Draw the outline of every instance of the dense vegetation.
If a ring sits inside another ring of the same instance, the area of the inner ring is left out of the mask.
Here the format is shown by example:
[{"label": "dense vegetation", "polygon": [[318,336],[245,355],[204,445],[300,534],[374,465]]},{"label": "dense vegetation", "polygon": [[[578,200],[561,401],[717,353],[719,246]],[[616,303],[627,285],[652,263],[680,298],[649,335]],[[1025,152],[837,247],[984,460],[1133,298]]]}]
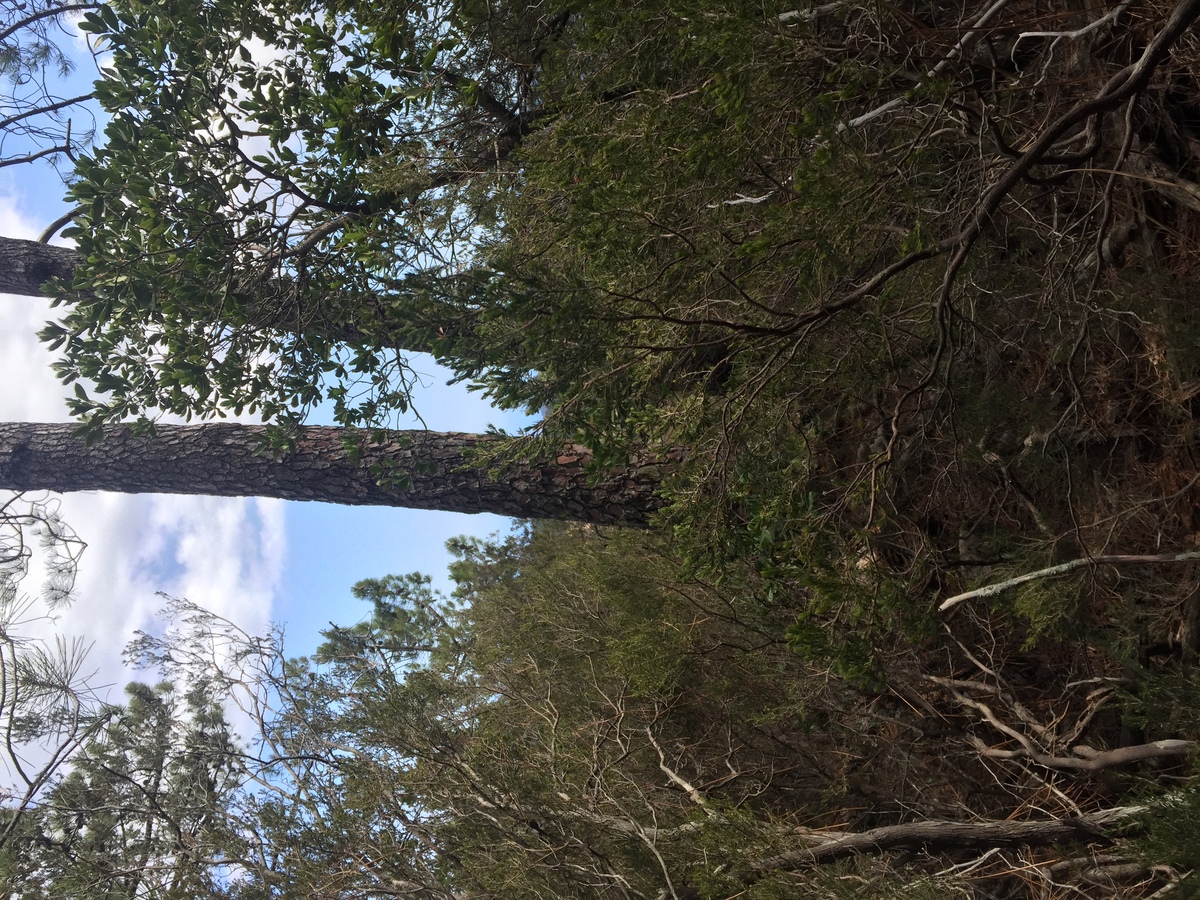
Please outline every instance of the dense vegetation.
[{"label": "dense vegetation", "polygon": [[[1045,0],[968,4],[686,0],[565,4],[213,3],[119,2],[89,14],[86,26],[112,43],[115,59],[97,94],[113,116],[105,145],[81,160],[72,192],[82,264],[46,337],[64,352],[61,374],[94,382],[74,404],[91,429],[164,411],[199,417],[254,410],[281,426],[280,445],[316,402],[332,398],[344,425],[379,430],[411,402],[404,353],[427,350],[501,404],[545,411],[543,424],[512,451],[581,442],[602,470],[649,451],[662,457],[665,507],[648,532],[537,524],[490,545],[462,544],[453,599],[436,599],[415,575],[359,585],[376,610],[370,624],[332,631],[317,659],[289,661],[277,639],[255,640],[179,601],[172,608],[182,630],[135,650],[168,679],[105,715],[65,776],[7,830],[5,868],[13,896],[926,897],[1192,896],[1196,890],[1194,746],[1200,640],[1197,285],[1200,232],[1200,3],[1127,2],[1105,7]],[[234,697],[261,730],[249,747],[237,744],[219,710]],[[278,51],[258,61],[255,39]]]},{"label": "dense vegetation", "polygon": [[[733,576],[720,585],[679,578],[678,563],[652,533],[555,524],[526,528],[500,542],[458,544],[453,598],[437,597],[421,575],[363,581],[354,590],[374,611],[361,625],[330,630],[315,659],[287,660],[280,635],[252,636],[184,601],[168,600],[166,633],[142,637],[129,649],[134,660],[167,678],[156,687],[131,685],[126,706],[108,709],[65,775],[24,814],[5,840],[5,887],[19,897],[650,897],[1059,896],[1064,884],[1089,896],[1131,896],[1172,884],[1194,865],[1193,811],[1182,759],[1166,759],[1156,769],[1062,771],[1071,760],[1036,767],[1018,755],[989,760],[980,750],[1001,743],[998,713],[1039,743],[1060,730],[1066,740],[1119,747],[1121,729],[1140,722],[1155,737],[1188,731],[1188,711],[1154,709],[1166,694],[1136,693],[1145,680],[1089,680],[1090,723],[1074,717],[1036,729],[1065,704],[1049,676],[1034,684],[1010,662],[992,677],[938,665],[931,642],[908,653],[908,678],[864,688],[804,659],[782,637],[796,610],[764,603],[753,583]],[[1165,808],[1113,805],[1161,792],[1169,784]],[[846,828],[872,840],[848,850],[837,845]],[[233,712],[252,740],[235,738],[221,708]],[[980,832],[953,840],[954,823],[975,823]],[[1186,670],[1165,677],[1187,686]]]}]

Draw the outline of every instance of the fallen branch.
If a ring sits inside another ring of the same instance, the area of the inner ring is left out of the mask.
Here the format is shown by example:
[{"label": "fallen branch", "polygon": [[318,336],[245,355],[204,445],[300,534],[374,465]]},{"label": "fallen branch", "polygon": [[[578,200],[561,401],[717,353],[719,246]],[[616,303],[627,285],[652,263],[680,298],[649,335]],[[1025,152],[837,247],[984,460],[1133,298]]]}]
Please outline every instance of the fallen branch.
[{"label": "fallen branch", "polygon": [[877,854],[893,851],[938,852],[957,849],[990,848],[1004,846],[1037,846],[1074,841],[1109,843],[1110,839],[1103,830],[1146,811],[1146,806],[1131,806],[1104,810],[1088,816],[1044,821],[1003,821],[991,820],[964,822],[938,820],[883,827],[860,833],[847,834],[813,847],[789,852],[759,861],[755,867],[760,872],[805,868],[861,854]]},{"label": "fallen branch", "polygon": [[1200,559],[1200,550],[1173,554],[1141,555],[1102,555],[1081,558],[1022,575],[994,584],[955,595],[942,602],[939,606],[939,611],[944,612],[966,600],[994,596],[1010,589],[1032,581],[1064,574],[1084,567],[1101,565],[1144,564],[1183,562]]},{"label": "fallen branch", "polygon": [[[947,52],[943,58],[926,73],[927,79],[933,79],[939,76],[945,68],[965,51],[981,32],[988,22],[1008,4],[1011,0],[996,0],[993,4],[966,30],[955,45]],[[875,108],[848,121],[838,125],[837,130],[843,132],[858,128],[907,103],[907,98],[895,98]],[[921,80],[913,90],[918,90],[926,84]]]},{"label": "fallen branch", "polygon": [[825,14],[833,12],[846,4],[848,0],[836,0],[811,9],[796,9],[779,14],[775,19],[782,24],[789,24],[795,22],[809,22]]},{"label": "fallen branch", "polygon": [[1127,864],[1132,860],[1126,855],[1103,854],[1101,855],[1090,855],[1076,858],[1061,860],[1044,867],[1045,871],[1053,877],[1059,877],[1091,869]]},{"label": "fallen branch", "polygon": [[[1031,754],[1040,753],[1029,738],[1010,726],[1000,721],[988,705],[963,695],[960,691],[956,690],[952,680],[926,674],[925,679],[949,689],[958,701],[962,704],[980,712],[986,720],[998,730],[1017,741]],[[1042,728],[1043,734],[1046,729]]]},{"label": "fallen branch", "polygon": [[1048,737],[1049,730],[1039,722],[1032,712],[1007,691],[1003,690],[1000,686],[960,679],[943,678],[926,674],[925,679],[949,689],[965,705],[977,707],[973,702],[959,693],[957,689],[978,691],[990,694],[1009,704],[1020,719],[1043,738]]},{"label": "fallen branch", "polygon": [[1027,759],[1048,768],[1086,772],[1092,772],[1146,760],[1186,756],[1197,747],[1196,742],[1187,740],[1164,740],[1131,746],[1108,751],[1097,751],[1082,746],[1075,748],[1074,752],[1081,755],[1074,757],[1059,757],[1041,753],[1024,746],[1015,750],[1002,750],[988,747],[980,742],[974,742],[982,757],[996,759]]},{"label": "fallen branch", "polygon": [[1056,42],[1060,39],[1077,39],[1097,30],[1105,24],[1113,21],[1132,4],[1132,0],[1123,0],[1119,5],[1109,10],[1106,14],[1084,26],[1074,30],[1044,31],[1028,31],[1020,33],[1014,43],[1012,52],[1015,56],[1016,47],[1021,40],[1035,38],[1055,38]]}]

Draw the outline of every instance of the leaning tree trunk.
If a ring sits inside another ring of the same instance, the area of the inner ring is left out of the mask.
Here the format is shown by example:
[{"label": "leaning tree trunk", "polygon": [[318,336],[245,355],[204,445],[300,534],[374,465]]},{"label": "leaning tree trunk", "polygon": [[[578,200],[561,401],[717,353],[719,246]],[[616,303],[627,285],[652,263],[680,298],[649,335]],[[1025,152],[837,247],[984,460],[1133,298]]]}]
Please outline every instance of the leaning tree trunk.
[{"label": "leaning tree trunk", "polygon": [[43,296],[44,285],[54,277],[70,284],[75,270],[83,261],[80,253],[75,250],[27,240],[0,237],[0,292],[29,296]]},{"label": "leaning tree trunk", "polygon": [[472,513],[489,512],[512,517],[570,519],[599,523],[641,525],[662,503],[656,492],[664,462],[645,456],[616,471],[585,472],[590,457],[586,448],[568,444],[550,458],[513,462],[493,460],[499,438],[483,435],[419,431],[390,433],[382,444],[350,443],[343,428],[305,427],[292,452],[279,457],[263,450],[266,435],[263,426],[220,424],[157,427],[153,436],[137,436],[127,427],[118,427],[91,447],[72,434],[75,425],[6,423],[0,425],[0,489],[70,491],[92,490],[269,497],[358,505],[383,505]]}]

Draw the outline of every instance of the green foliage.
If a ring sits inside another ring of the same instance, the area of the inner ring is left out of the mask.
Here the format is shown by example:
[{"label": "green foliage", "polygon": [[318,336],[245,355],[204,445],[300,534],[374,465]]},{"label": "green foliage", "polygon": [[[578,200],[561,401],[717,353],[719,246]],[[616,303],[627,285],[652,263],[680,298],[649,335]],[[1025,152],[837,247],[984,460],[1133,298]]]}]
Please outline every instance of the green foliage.
[{"label": "green foliage", "polygon": [[445,623],[445,619],[434,608],[438,600],[430,587],[431,579],[418,573],[401,577],[397,576],[360,581],[352,589],[355,598],[373,603],[373,611],[369,620],[348,628],[334,628],[324,634],[326,639],[315,655],[315,662],[339,665],[353,665],[368,659],[383,657],[388,660],[390,666],[402,668],[412,664],[420,654],[430,652],[444,635],[439,637],[436,629]]},{"label": "green foliage", "polygon": [[127,689],[128,704],[106,710],[102,726],[72,760],[69,773],[52,787],[40,804],[27,812],[21,831],[7,843],[0,876],[10,897],[175,898],[226,897],[237,860],[224,859],[220,849],[229,846],[234,836],[223,831],[227,803],[241,779],[237,750],[222,712],[201,689],[180,696],[168,683],[153,688],[135,683]]},{"label": "green foliage", "polygon": [[[508,292],[482,311],[500,329],[507,318],[534,326],[495,359],[481,358],[471,374],[483,375],[491,364],[491,389],[502,402],[556,403],[562,423],[583,427],[591,440],[630,440],[625,412],[665,406],[664,413],[635,424],[651,434],[671,419],[674,439],[686,439],[691,422],[715,404],[677,405],[675,398],[704,386],[717,394],[746,362],[768,358],[800,296],[755,303],[785,271],[795,283],[821,279],[813,267],[848,268],[849,235],[806,234],[830,226],[830,218],[811,215],[846,203],[846,184],[857,176],[853,154],[840,145],[829,149],[847,168],[814,176],[822,191],[786,191],[787,207],[771,195],[793,172],[800,115],[824,67],[803,47],[764,25],[762,9],[733,3],[679,8],[626,3],[582,10],[580,23],[551,51],[545,90],[556,119],[520,147],[521,191],[507,204],[503,231],[487,258]],[[764,202],[729,205],[729,200],[760,195]],[[744,67],[723,65],[725,59],[748,60]]]},{"label": "green foliage", "polygon": [[1130,688],[1123,714],[1126,721],[1144,730],[1149,740],[1167,737],[1200,735],[1200,676],[1194,664],[1172,661],[1147,668],[1131,665],[1131,669],[1139,676]]},{"label": "green foliage", "polygon": [[[996,5],[986,30],[965,28],[977,13],[947,3],[800,4],[734,0],[624,0],[563,6],[482,3],[122,2],[86,20],[113,48],[113,67],[97,90],[113,116],[107,145],[79,165],[77,238],[87,261],[46,338],[66,355],[59,372],[79,386],[72,406],[94,430],[111,420],[250,412],[289,426],[325,399],[368,439],[412,402],[404,352],[429,351],[501,406],[543,411],[541,448],[582,441],[601,472],[637,453],[661,454],[667,505],[651,535],[537,524],[501,541],[457,543],[454,597],[442,598],[417,574],[360,583],[368,620],[330,631],[314,660],[286,661],[277,643],[243,645],[238,662],[263,659],[261,778],[239,825],[289,855],[246,867],[246,896],[393,893],[510,897],[737,895],[960,896],[956,859],[870,860],[802,875],[764,873],[754,864],[827,824],[862,829],[928,815],[1018,818],[1059,803],[1072,815],[1122,786],[1080,783],[981,749],[1020,736],[1062,756],[1118,741],[1100,713],[1106,688],[1141,646],[1165,646],[1182,660],[1196,652],[1188,570],[1170,564],[1084,570],[938,615],[944,597],[1039,570],[1052,560],[1155,553],[1196,544],[1194,212],[1165,179],[1113,175],[1157,160],[1185,182],[1195,178],[1195,109],[1196,53],[1189,35],[1124,113],[1100,104],[1035,165],[1012,168],[1055,119],[1094,100],[1162,26],[1159,4],[1061,40],[1030,35],[1025,7]],[[1138,716],[1174,737],[1195,727],[1169,700],[1194,695],[1191,670],[1167,668],[1139,687]],[[1160,812],[1158,857],[1176,859],[1193,817],[1188,797]],[[978,875],[1014,889],[1036,857],[1022,850]],[[1038,26],[1073,33],[1083,12],[1049,3]],[[1012,675],[1023,653],[1043,664],[1033,686]],[[146,639],[160,664],[180,654]]]},{"label": "green foliage", "polygon": [[[882,173],[854,142],[824,136],[840,102],[877,90],[880,72],[832,64],[754,4],[588,7],[551,16],[517,5],[498,16],[453,3],[414,11],[391,4],[317,8],[282,2],[255,9],[217,0],[197,5],[118,4],[88,15],[84,26],[113,45],[113,62],[97,93],[113,117],[106,146],[81,163],[72,198],[84,208],[74,233],[86,258],[66,318],[43,335],[66,355],[59,374],[96,383],[97,396],[78,389],[72,408],[92,425],[166,411],[186,416],[247,411],[294,423],[323,398],[332,399],[342,422],[372,425],[407,407],[410,387],[400,349],[432,351],[505,405],[556,406],[562,433],[583,429],[596,446],[686,439],[696,423],[709,428],[716,403],[673,403],[699,386],[713,393],[761,374],[791,333],[787,320],[807,303],[798,286],[826,284],[872,257],[847,212],[883,219],[872,186]],[[822,143],[817,155],[797,155],[803,141]],[[673,416],[635,416],[664,403]],[[481,168],[476,157],[490,147],[496,159]],[[264,42],[276,58],[248,52]]]},{"label": "green foliage", "polygon": [[1078,576],[1074,578],[1035,581],[1021,586],[1017,591],[1012,602],[1014,611],[1028,622],[1030,631],[1025,646],[1034,648],[1042,637],[1068,638],[1079,633],[1081,627],[1080,614],[1083,607],[1083,592],[1086,579]]},{"label": "green foliage", "polygon": [[[874,611],[852,620],[850,588],[872,584],[862,571],[811,581],[812,592],[836,621],[820,635],[848,636],[842,648],[796,651],[795,607],[762,601],[753,567],[729,567],[722,582],[679,577],[680,559],[662,534],[540,523],[491,541],[455,540],[454,595],[442,598],[423,575],[391,576],[359,582],[354,593],[371,607],[367,619],[351,628],[331,628],[314,660],[287,660],[277,634],[255,638],[183,601],[173,601],[162,637],[141,636],[133,656],[162,667],[181,688],[137,686],[38,813],[26,821],[2,864],[12,884],[54,896],[128,889],[128,870],[110,861],[166,858],[182,847],[195,853],[165,867],[139,865],[147,896],[358,896],[401,889],[416,896],[599,898],[658,894],[669,883],[681,896],[779,898],[791,896],[952,898],[971,896],[972,885],[944,870],[963,860],[946,854],[870,855],[831,865],[765,870],[761,862],[821,838],[824,826],[855,829],[913,821],[912,785],[920,803],[941,795],[998,804],[1009,792],[984,793],[998,775],[942,741],[923,742],[929,719],[896,693],[915,691],[921,682],[897,677],[915,658],[872,641],[870,663],[860,672],[845,663],[849,640],[892,615],[881,591]],[[1147,857],[1185,866],[1193,826],[1181,792],[1152,817]],[[249,748],[234,745],[214,700],[236,700],[261,738]],[[1161,716],[1180,686],[1169,675],[1142,695],[1146,715]],[[70,857],[38,839],[68,833]],[[1001,857],[980,876],[992,884],[1010,863]],[[1157,723],[1172,734],[1189,734],[1181,719]],[[182,891],[153,880],[169,870]],[[83,810],[90,825],[71,826]]]},{"label": "green foliage", "polygon": [[[3,36],[0,40],[0,76],[7,80],[12,93],[5,96],[5,106],[20,106],[16,95],[18,91],[44,79],[47,70],[64,77],[74,69],[74,63],[56,42],[61,16],[54,14],[54,10],[64,5],[63,0],[40,0],[40,2],[26,2],[4,10],[0,25]],[[6,126],[18,125],[18,131],[22,127],[13,121]]]},{"label": "green foliage", "polygon": [[[1189,787],[1154,802],[1143,821],[1148,834],[1138,842],[1145,859],[1177,867],[1181,871],[1200,869],[1200,851],[1195,840],[1196,830],[1200,825],[1200,797],[1194,787]],[[1195,897],[1197,888],[1192,876],[1184,880],[1183,896]]]},{"label": "green foliage", "polygon": [[[516,813],[534,816],[539,826],[527,840],[554,847],[560,835],[585,842],[631,883],[656,891],[665,873],[676,881],[704,877],[703,847],[733,840],[741,847],[766,825],[749,811],[766,801],[764,796],[741,808],[764,773],[761,741],[788,718],[788,698],[772,680],[773,663],[736,648],[754,639],[747,606],[700,584],[674,585],[656,541],[637,534],[596,535],[588,529],[543,527],[498,545],[465,544],[455,572],[473,638],[468,655],[480,689],[497,699],[480,709],[465,752],[482,781],[510,786]],[[538,867],[516,880],[513,866],[524,854],[516,843],[470,815],[449,831],[468,864],[476,866],[488,884],[502,877],[514,897],[534,893],[577,897],[585,883],[565,876],[573,866],[595,871],[596,862],[558,850],[567,872]],[[723,789],[717,764],[727,750],[712,740],[727,728],[736,728],[744,744],[742,780]],[[661,777],[660,764],[711,785],[706,801],[709,814]],[[646,828],[655,830],[654,855],[646,853]],[[782,665],[787,655],[769,654]]]},{"label": "green foliage", "polygon": [[84,377],[98,388],[96,396],[77,389],[72,410],[97,429],[102,423],[168,411],[187,417],[249,412],[283,423],[297,423],[321,399],[331,399],[341,422],[376,425],[407,409],[411,378],[402,350],[433,350],[438,319],[422,321],[422,284],[461,272],[468,242],[481,227],[458,198],[460,185],[494,141],[516,139],[526,91],[499,71],[485,87],[472,78],[488,49],[445,8],[282,2],[253,7],[231,0],[191,3],[135,3],[100,6],[80,26],[108,44],[113,54],[96,95],[111,117],[105,146],[80,161],[71,199],[82,208],[72,231],[87,262],[57,296],[71,309],[42,336],[65,355],[58,372],[69,383]]},{"label": "green foliage", "polygon": [[373,607],[369,619],[352,628],[333,628],[313,661],[284,661],[279,647],[256,639],[232,645],[230,627],[183,603],[172,607],[183,629],[140,641],[139,658],[165,665],[178,677],[206,673],[214,639],[245,671],[268,672],[272,712],[261,720],[267,744],[256,752],[269,791],[241,782],[246,796],[232,806],[239,829],[286,853],[248,869],[237,885],[242,897],[277,889],[304,896],[320,887],[359,896],[381,886],[405,884],[415,891],[463,891],[497,897],[619,897],[622,884],[653,896],[668,878],[681,889],[690,882],[734,893],[747,872],[717,865],[729,845],[769,854],[788,833],[776,818],[793,814],[798,801],[818,811],[817,769],[797,757],[823,754],[822,740],[800,730],[796,707],[831,708],[835,691],[801,680],[801,662],[779,641],[768,638],[782,627],[733,583],[721,588],[700,581],[679,582],[661,539],[639,532],[604,532],[581,526],[538,525],[497,541],[457,540],[454,598],[439,597],[421,575],[361,581],[354,593]]},{"label": "green foliage", "polygon": [[[13,885],[39,876],[41,861],[36,849],[41,837],[38,806],[65,766],[79,755],[81,745],[108,721],[108,714],[87,685],[85,666],[88,648],[81,638],[49,640],[45,633],[46,624],[70,606],[79,559],[86,545],[62,520],[54,501],[16,494],[0,502],[0,732],[5,773],[4,802],[0,810],[0,882],[10,894]],[[40,601],[25,592],[30,570],[44,574]]]}]

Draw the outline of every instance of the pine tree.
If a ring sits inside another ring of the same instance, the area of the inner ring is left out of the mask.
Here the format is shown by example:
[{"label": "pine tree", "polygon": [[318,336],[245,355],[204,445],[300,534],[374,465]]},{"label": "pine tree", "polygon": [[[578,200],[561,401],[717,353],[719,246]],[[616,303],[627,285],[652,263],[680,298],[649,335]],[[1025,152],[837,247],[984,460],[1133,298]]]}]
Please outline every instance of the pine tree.
[{"label": "pine tree", "polygon": [[421,431],[348,434],[339,428],[307,427],[288,445],[270,449],[271,434],[265,427],[230,424],[157,427],[152,434],[139,434],[129,427],[113,428],[96,443],[86,443],[71,425],[0,423],[0,488],[23,490],[148,492],[256,496],[360,505],[385,505],[475,513],[489,512],[516,517],[574,519],[599,523],[644,524],[661,503],[656,493],[666,465],[646,456],[611,471],[592,470],[590,452],[578,445],[563,446],[554,456],[512,461],[497,455],[506,442],[496,436]]}]

